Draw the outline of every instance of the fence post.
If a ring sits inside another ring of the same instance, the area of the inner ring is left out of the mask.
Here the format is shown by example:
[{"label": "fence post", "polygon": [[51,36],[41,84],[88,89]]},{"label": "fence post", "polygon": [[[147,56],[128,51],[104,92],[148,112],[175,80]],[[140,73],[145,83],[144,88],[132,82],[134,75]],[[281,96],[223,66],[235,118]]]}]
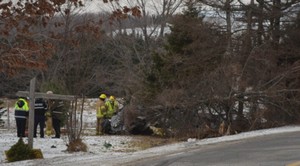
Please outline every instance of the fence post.
[{"label": "fence post", "polygon": [[9,105],[9,101],[10,100],[6,99],[7,107],[7,120],[8,126],[8,130],[10,130],[10,114]]},{"label": "fence post", "polygon": [[34,113],[35,97],[35,87],[36,79],[35,76],[32,80],[31,78],[30,85],[30,91],[29,93],[30,105],[28,126],[28,145],[32,150],[33,146],[33,139],[34,123]]}]

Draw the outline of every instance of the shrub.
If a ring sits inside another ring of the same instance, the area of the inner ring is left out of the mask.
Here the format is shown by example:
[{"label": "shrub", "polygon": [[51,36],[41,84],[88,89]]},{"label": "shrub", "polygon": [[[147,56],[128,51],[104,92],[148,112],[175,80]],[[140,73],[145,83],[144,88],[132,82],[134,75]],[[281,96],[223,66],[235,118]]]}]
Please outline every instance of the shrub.
[{"label": "shrub", "polygon": [[81,139],[75,139],[75,140],[69,143],[67,150],[69,152],[78,152],[80,151],[87,152],[87,145],[84,143],[83,143]]},{"label": "shrub", "polygon": [[34,159],[43,159],[44,158],[43,155],[42,151],[39,149],[32,149],[32,154],[33,152]]},{"label": "shrub", "polygon": [[40,149],[32,149],[27,145],[29,144],[25,144],[22,138],[20,138],[17,143],[12,146],[8,151],[5,151],[6,159],[7,157],[8,162],[20,161],[23,160],[34,159],[43,158],[43,155]]}]

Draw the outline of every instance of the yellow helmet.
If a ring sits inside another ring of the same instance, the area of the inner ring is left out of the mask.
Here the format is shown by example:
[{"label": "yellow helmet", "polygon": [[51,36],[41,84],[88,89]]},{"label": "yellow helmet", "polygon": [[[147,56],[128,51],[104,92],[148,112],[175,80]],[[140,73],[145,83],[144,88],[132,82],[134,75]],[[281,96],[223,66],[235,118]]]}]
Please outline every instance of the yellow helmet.
[{"label": "yellow helmet", "polygon": [[99,98],[104,99],[106,99],[106,95],[105,94],[101,94],[99,97]]},{"label": "yellow helmet", "polygon": [[115,101],[115,97],[111,95],[109,98],[109,100],[114,101]]}]

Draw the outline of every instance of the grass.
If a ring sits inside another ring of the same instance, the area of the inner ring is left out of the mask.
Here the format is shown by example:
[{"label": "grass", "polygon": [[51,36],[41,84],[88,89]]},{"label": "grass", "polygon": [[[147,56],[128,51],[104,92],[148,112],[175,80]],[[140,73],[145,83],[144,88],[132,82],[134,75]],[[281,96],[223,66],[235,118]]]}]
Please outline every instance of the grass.
[{"label": "grass", "polygon": [[134,136],[132,142],[131,141],[128,145],[131,147],[134,147],[134,149],[139,150],[143,150],[154,147],[159,146],[165,145],[177,142],[175,139],[170,139],[157,137],[151,136]]}]

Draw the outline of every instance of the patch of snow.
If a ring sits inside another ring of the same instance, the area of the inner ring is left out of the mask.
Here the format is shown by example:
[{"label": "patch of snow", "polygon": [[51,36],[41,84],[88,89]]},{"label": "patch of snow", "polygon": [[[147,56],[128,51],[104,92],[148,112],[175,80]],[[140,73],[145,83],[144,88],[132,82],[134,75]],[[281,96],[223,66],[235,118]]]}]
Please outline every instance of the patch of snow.
[{"label": "patch of snow", "polygon": [[[243,139],[279,133],[283,133],[300,131],[300,126],[290,126],[268,129],[240,133],[235,135],[231,135],[220,137],[198,140],[194,138],[190,138],[182,142],[170,144],[163,146],[155,147],[144,150],[140,150],[133,146],[132,142],[139,138],[144,142],[143,137],[138,138],[134,136],[106,135],[102,136],[95,136],[95,131],[96,113],[94,109],[94,105],[97,99],[89,99],[89,102],[84,103],[83,119],[85,127],[84,130],[85,135],[82,137],[83,141],[88,146],[88,152],[84,152],[70,153],[66,152],[67,146],[67,136],[63,135],[61,139],[53,139],[49,136],[42,138],[34,138],[33,143],[33,149],[41,149],[44,159],[22,161],[10,163],[6,163],[5,151],[10,149],[11,146],[15,144],[18,140],[15,127],[14,112],[13,108],[9,108],[9,114],[5,113],[1,118],[7,123],[9,118],[10,124],[10,129],[6,123],[2,129],[0,129],[0,151],[2,152],[0,155],[0,165],[17,166],[22,165],[26,166],[33,165],[58,165],[62,166],[73,165],[82,165],[87,163],[87,165],[98,165],[101,160],[101,166],[108,165],[108,166],[117,165],[122,165],[122,163],[131,161],[147,157],[156,156],[179,151],[189,147],[194,147],[202,145],[213,144],[229,141],[233,141]],[[24,142],[28,144],[28,139],[24,137]]]},{"label": "patch of snow", "polygon": [[[128,149],[132,148],[130,142],[135,138],[132,136],[119,136],[115,135],[97,136],[84,136],[83,139],[88,146],[88,152],[68,153],[65,151],[67,147],[66,144],[66,138],[59,139],[43,138],[34,138],[34,148],[41,149],[44,155],[44,159],[36,160],[31,160],[9,163],[5,163],[5,158],[4,151],[9,149],[12,145],[16,143],[18,139],[14,130],[0,130],[1,133],[0,138],[0,148],[3,153],[0,156],[0,164],[7,165],[65,165],[82,164],[87,162],[95,164],[100,161],[106,165],[115,165],[130,161],[147,157],[156,156],[176,151],[182,150],[188,147],[218,143],[228,141],[232,141],[249,138],[279,133],[283,133],[300,131],[300,126],[288,126],[276,128],[246,132],[234,135],[198,140],[191,138],[186,141],[171,144],[163,146],[150,148],[145,150],[137,151]],[[103,145],[107,143],[111,144],[111,147],[107,148]],[[50,148],[54,146],[57,148]]]}]

